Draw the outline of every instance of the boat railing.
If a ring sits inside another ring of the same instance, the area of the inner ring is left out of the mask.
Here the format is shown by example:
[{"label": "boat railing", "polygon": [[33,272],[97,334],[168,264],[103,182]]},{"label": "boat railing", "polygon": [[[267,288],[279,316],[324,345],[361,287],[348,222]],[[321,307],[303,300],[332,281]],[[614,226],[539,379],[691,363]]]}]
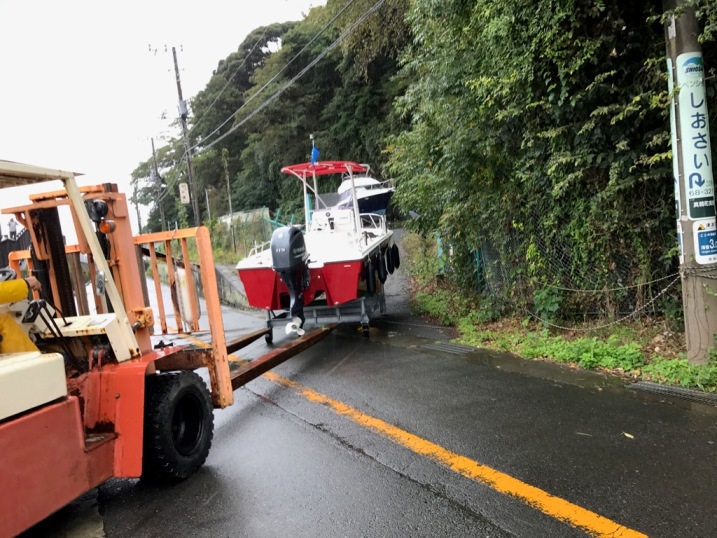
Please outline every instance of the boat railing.
[{"label": "boat railing", "polygon": [[[352,209],[338,209],[334,208],[327,211],[323,210],[318,210],[312,211],[309,226],[309,231],[322,231],[353,232],[356,227]],[[361,213],[359,220],[359,235],[366,233],[373,235],[387,232],[387,223],[385,215],[374,213]]]},{"label": "boat railing", "polygon": [[383,215],[372,213],[360,214],[361,228],[361,232],[366,232],[370,233],[383,232],[387,232],[387,224],[385,215]]},{"label": "boat railing", "polygon": [[260,243],[258,243],[255,241],[253,246],[250,251],[248,255],[248,257],[250,257],[262,252],[270,248],[270,245],[271,241],[267,241]]}]

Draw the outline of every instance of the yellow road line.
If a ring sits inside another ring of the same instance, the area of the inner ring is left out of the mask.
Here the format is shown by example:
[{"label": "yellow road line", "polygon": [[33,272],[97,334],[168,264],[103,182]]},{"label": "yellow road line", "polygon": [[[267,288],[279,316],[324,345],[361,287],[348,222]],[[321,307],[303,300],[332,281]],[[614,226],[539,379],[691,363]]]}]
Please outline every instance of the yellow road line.
[{"label": "yellow road line", "polygon": [[273,382],[295,390],[302,396],[313,403],[321,404],[363,426],[387,437],[397,444],[438,463],[469,479],[482,483],[497,491],[515,498],[546,514],[570,525],[584,530],[595,537],[629,538],[646,537],[647,535],[621,525],[613,521],[521,481],[513,477],[460,455],[381,420],[366,414],[348,405],[271,372],[262,375]]}]

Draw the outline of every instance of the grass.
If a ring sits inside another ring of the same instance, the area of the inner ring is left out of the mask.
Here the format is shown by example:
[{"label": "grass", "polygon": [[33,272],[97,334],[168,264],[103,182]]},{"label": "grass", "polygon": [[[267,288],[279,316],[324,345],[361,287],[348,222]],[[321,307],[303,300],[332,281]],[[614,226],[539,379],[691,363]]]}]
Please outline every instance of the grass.
[{"label": "grass", "polygon": [[690,364],[683,353],[686,348],[683,334],[671,331],[669,321],[650,318],[639,319],[602,329],[576,326],[572,331],[551,332],[531,319],[498,318],[497,311],[478,297],[470,297],[451,286],[445,279],[438,277],[438,266],[435,246],[407,233],[403,241],[407,269],[412,282],[412,312],[426,316],[446,326],[456,327],[459,335],[455,341],[462,344],[515,353],[526,359],[545,360],[575,365],[582,368],[601,371],[633,380],[643,380],[717,392],[717,353],[713,352],[707,364],[701,365]]}]

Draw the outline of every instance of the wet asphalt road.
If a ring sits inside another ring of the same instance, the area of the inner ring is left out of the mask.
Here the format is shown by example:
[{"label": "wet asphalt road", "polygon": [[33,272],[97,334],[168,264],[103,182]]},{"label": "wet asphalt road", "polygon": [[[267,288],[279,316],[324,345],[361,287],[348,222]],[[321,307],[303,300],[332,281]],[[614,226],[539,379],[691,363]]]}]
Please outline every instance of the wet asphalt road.
[{"label": "wet asphalt road", "polygon": [[[409,316],[399,277],[388,287],[390,314],[375,322],[368,339],[354,326],[344,325],[316,346],[275,369],[278,378],[261,377],[235,392],[236,404],[215,414],[215,439],[206,465],[191,479],[162,488],[135,480],[112,480],[35,528],[29,535],[133,537],[187,536],[310,537],[436,536],[533,537],[591,536],[598,532],[575,527],[579,516],[567,523],[545,512],[562,501],[621,525],[626,537],[631,531],[657,537],[717,537],[717,408],[627,390],[615,379],[545,363],[523,361],[509,355],[435,345],[451,337],[449,331],[433,327]],[[449,469],[439,456],[444,449],[503,473],[492,486]],[[261,326],[261,317],[226,311],[227,329],[236,331]],[[370,419],[380,419],[382,426],[417,436],[410,448],[372,427]],[[497,491],[507,478],[516,478],[528,493],[520,499]],[[257,356],[264,348],[263,340],[252,345],[246,355]],[[542,506],[531,486],[552,495]],[[83,530],[66,531],[70,521],[79,521]],[[353,411],[337,412],[337,402]],[[420,453],[427,445],[433,456]]]}]

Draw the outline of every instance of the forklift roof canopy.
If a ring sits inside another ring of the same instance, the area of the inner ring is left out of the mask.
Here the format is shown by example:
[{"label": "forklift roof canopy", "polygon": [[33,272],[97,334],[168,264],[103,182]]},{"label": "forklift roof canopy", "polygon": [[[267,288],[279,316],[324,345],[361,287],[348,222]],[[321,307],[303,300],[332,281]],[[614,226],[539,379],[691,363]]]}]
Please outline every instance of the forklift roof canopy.
[{"label": "forklift roof canopy", "polygon": [[56,180],[69,179],[81,174],[54,169],[45,168],[8,161],[0,160],[0,188],[32,184],[42,182]]}]

